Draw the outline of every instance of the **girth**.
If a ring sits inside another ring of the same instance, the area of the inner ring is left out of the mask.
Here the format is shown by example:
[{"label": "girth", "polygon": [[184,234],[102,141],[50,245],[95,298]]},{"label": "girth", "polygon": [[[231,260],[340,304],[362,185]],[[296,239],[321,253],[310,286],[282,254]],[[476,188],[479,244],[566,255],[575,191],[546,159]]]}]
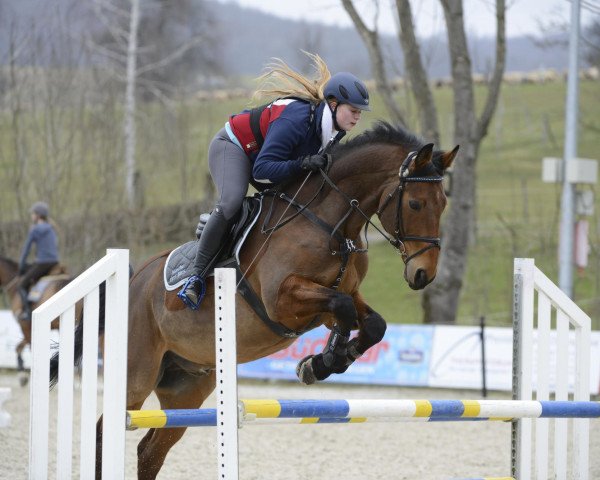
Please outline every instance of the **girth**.
[{"label": "girth", "polygon": [[280,323],[275,322],[270,318],[262,301],[250,284],[245,275],[243,275],[239,264],[234,257],[229,260],[229,261],[218,266],[226,268],[233,268],[236,270],[237,284],[237,291],[248,304],[260,319],[277,335],[286,338],[297,338],[308,331],[314,328],[318,325],[319,315],[312,320],[307,327],[300,331],[293,330]]}]

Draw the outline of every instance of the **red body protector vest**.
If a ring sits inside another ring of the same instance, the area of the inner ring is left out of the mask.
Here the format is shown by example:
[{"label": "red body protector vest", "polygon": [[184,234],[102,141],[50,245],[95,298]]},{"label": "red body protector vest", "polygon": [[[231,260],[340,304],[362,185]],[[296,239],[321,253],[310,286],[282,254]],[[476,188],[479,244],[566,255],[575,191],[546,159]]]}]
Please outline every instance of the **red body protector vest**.
[{"label": "red body protector vest", "polygon": [[[286,97],[252,109],[253,110],[230,116],[229,123],[232,131],[240,143],[244,151],[248,156],[259,152],[264,142],[264,138],[271,122],[275,121],[292,101],[308,101],[295,97]],[[311,102],[309,125],[313,124],[316,105]]]}]

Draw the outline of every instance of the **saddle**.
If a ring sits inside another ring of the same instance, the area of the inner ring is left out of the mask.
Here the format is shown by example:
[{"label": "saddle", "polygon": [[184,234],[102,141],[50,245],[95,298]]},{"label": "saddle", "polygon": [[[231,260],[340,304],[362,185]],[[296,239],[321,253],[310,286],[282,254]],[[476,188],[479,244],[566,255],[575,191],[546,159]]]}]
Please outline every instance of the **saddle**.
[{"label": "saddle", "polygon": [[[261,213],[266,192],[262,192],[245,198],[236,221],[231,230],[229,237],[217,254],[210,265],[207,276],[214,276],[214,268],[232,268],[236,269],[237,291],[264,323],[276,334],[285,338],[297,338],[308,330],[314,328],[318,325],[318,317],[304,331],[296,331],[270,319],[263,303],[241,271],[240,265],[239,254],[249,233],[255,225]],[[163,271],[164,277],[164,285],[167,292],[165,303],[168,309],[173,310],[186,308],[174,292],[182,286],[192,274],[192,269],[198,241],[191,241],[178,247],[169,254]]]},{"label": "saddle", "polygon": [[[53,283],[57,281],[68,281],[71,279],[69,275],[65,274],[66,269],[60,265],[56,265],[49,273],[49,274],[42,277],[31,287],[28,293],[27,300],[31,303],[38,303],[42,298],[46,289]],[[55,272],[64,272],[62,273],[53,273]]]},{"label": "saddle", "polygon": [[[245,197],[237,217],[226,240],[211,263],[207,277],[214,274],[214,268],[228,266],[235,264],[239,265],[239,252],[249,233],[258,219],[262,208],[263,195],[257,194],[252,197]],[[178,247],[169,254],[164,269],[164,284],[167,291],[178,290],[187,280],[191,276],[198,240],[185,243]]]}]

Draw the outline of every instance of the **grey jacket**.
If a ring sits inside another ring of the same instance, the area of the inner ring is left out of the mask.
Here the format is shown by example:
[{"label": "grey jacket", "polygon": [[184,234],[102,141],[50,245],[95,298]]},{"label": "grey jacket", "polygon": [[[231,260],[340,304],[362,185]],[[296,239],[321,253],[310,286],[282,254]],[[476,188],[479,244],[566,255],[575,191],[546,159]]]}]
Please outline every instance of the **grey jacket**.
[{"label": "grey jacket", "polygon": [[52,225],[46,222],[41,222],[32,226],[30,230],[22,251],[19,264],[22,268],[26,262],[32,246],[35,242],[36,248],[36,254],[35,263],[53,263],[59,261],[57,235]]}]

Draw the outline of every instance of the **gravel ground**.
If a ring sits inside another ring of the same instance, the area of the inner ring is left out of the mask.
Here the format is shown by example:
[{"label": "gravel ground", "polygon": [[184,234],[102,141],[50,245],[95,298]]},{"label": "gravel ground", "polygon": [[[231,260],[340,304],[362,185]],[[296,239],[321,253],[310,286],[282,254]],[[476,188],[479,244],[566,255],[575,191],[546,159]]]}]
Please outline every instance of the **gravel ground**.
[{"label": "gravel ground", "polygon": [[[510,473],[510,424],[499,422],[465,422],[461,423],[406,423],[376,424],[249,426],[240,431],[240,480],[302,480],[322,478],[341,478],[345,480],[414,479],[446,479],[458,477],[505,476]],[[308,387],[290,383],[243,382],[239,386],[239,398],[441,398],[452,399],[479,398],[478,392],[469,391],[326,385]],[[0,430],[0,479],[26,479],[28,474],[29,388],[20,386],[16,374],[9,372],[0,372],[0,387],[12,388],[12,397],[3,407],[12,415],[12,427]],[[180,442],[173,447],[158,478],[171,480],[216,479],[216,460],[215,431],[211,428],[196,428],[188,430]],[[597,420],[592,420],[590,431],[590,479],[600,478],[600,427]],[[140,430],[126,433],[126,479],[136,479],[136,445],[145,432]],[[158,408],[155,397],[150,397],[144,408]],[[495,392],[489,398],[508,399],[508,394]],[[215,406],[212,395],[204,406]],[[57,397],[54,391],[50,397],[54,403]],[[51,431],[55,433],[55,425],[50,424]],[[55,449],[55,442],[51,435],[51,444]],[[53,462],[53,450],[49,460]]]}]

